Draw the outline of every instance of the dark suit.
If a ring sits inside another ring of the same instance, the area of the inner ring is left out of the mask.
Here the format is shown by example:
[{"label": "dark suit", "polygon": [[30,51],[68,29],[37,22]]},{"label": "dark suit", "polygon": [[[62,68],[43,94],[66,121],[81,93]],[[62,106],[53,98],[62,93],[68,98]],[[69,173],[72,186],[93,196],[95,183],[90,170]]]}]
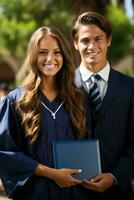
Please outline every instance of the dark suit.
[{"label": "dark suit", "polygon": [[[119,199],[134,200],[132,189],[130,182],[131,178],[134,177],[134,79],[114,70],[111,68],[108,82],[108,86],[106,94],[104,98],[95,129],[94,133],[94,137],[99,139],[100,143],[100,147],[102,168],[102,172],[108,172],[113,174],[118,181],[117,185],[113,186],[102,194],[93,193],[94,199],[103,199],[112,200]],[[82,87],[81,76],[80,76],[79,67],[76,71],[76,77],[75,81],[78,87]],[[90,130],[92,125],[91,120],[91,114],[90,105],[87,106],[89,118]],[[98,195],[100,196],[95,198],[94,195]]]}]

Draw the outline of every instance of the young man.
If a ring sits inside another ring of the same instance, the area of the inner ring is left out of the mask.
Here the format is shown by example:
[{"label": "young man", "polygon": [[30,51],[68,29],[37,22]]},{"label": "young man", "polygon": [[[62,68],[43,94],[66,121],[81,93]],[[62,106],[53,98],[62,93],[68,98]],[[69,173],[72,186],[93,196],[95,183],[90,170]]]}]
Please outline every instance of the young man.
[{"label": "young man", "polygon": [[111,43],[112,35],[112,30],[108,21],[100,14],[93,12],[85,12],[79,16],[72,30],[72,35],[75,48],[79,51],[81,58],[81,64],[76,70],[76,74],[75,81],[78,87],[82,87],[88,95],[87,101],[88,103],[89,122],[91,134],[91,137],[99,139],[100,143],[102,173],[90,180],[86,180],[83,182],[83,186],[89,189],[91,197],[95,199],[102,199],[111,200],[116,199],[133,200],[134,198],[131,183],[131,179],[134,173],[134,79],[127,76],[112,69],[107,59],[107,50]]}]

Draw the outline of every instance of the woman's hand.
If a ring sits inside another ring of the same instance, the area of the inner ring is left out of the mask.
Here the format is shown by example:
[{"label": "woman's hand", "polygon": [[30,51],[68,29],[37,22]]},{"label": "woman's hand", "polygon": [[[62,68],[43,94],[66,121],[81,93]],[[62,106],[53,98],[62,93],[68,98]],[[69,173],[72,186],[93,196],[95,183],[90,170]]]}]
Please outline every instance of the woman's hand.
[{"label": "woman's hand", "polygon": [[82,182],[80,180],[76,179],[71,176],[72,174],[76,174],[81,172],[80,170],[68,169],[53,169],[52,176],[52,178],[57,184],[58,185],[62,188],[65,187],[69,187],[74,186],[78,184],[81,184]]},{"label": "woman's hand", "polygon": [[80,171],[82,170],[68,169],[59,169],[51,168],[41,164],[38,164],[35,169],[34,173],[32,173],[36,176],[46,177],[53,180],[61,187],[69,187],[79,184],[83,183],[79,180],[74,178],[70,175],[75,174],[82,172]]}]

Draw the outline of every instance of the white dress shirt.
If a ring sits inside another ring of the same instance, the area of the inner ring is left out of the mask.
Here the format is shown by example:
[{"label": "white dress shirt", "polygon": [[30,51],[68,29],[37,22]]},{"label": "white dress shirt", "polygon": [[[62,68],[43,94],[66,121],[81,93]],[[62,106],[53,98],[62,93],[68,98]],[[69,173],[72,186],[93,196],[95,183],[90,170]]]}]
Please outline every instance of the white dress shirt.
[{"label": "white dress shirt", "polygon": [[[101,98],[103,99],[106,93],[108,84],[108,80],[110,71],[110,66],[108,62],[107,63],[106,65],[101,71],[97,72],[98,76],[99,74],[101,78],[98,82],[98,87],[100,91]],[[82,79],[84,89],[85,89],[88,93],[91,86],[91,82],[92,83],[91,77],[94,73],[92,72],[88,69],[82,65],[82,64],[81,62],[80,68],[80,72]]]}]

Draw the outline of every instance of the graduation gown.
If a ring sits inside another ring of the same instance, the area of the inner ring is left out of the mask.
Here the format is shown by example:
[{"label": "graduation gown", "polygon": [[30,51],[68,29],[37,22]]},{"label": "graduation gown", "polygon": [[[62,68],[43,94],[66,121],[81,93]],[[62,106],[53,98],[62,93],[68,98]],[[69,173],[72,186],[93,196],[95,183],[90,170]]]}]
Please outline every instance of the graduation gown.
[{"label": "graduation gown", "polygon": [[[45,165],[50,167],[54,167],[52,148],[52,141],[59,140],[65,140],[74,139],[74,133],[72,124],[69,116],[63,104],[56,114],[56,119],[53,119],[50,112],[42,105],[42,113],[41,118],[40,131],[37,139],[35,143],[31,144],[29,143],[29,139],[24,136],[24,131],[21,125],[21,116],[15,111],[14,104],[20,97],[21,93],[23,92],[23,88],[19,87],[13,91],[4,99],[0,105],[0,174],[4,185],[5,191],[9,197],[15,200],[35,200],[39,199],[44,200],[88,200],[88,190],[80,186],[74,186],[70,188],[60,188],[54,181],[44,177],[33,176],[33,172],[38,164],[41,163]],[[58,108],[62,101],[58,96],[53,102],[50,102],[44,95],[42,101],[49,109],[51,109],[53,112]]]}]

